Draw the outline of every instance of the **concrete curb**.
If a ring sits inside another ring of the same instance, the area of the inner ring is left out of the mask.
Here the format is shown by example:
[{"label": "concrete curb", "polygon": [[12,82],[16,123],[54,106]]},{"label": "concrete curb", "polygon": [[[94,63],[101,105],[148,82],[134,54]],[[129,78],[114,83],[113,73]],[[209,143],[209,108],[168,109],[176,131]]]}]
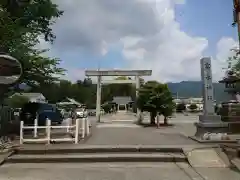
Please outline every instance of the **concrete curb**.
[{"label": "concrete curb", "polygon": [[175,146],[127,146],[87,146],[75,147],[77,146],[67,147],[54,145],[50,145],[40,148],[39,150],[39,146],[31,147],[21,147],[15,150],[14,154],[12,156],[8,157],[6,163],[83,163],[106,162],[187,162],[187,159],[183,152],[183,149]]},{"label": "concrete curb", "polygon": [[150,154],[152,155],[142,153],[138,154],[134,154],[128,153],[130,154],[97,154],[91,155],[93,154],[75,155],[59,155],[55,156],[51,155],[35,155],[13,156],[8,158],[7,163],[87,163],[106,162],[187,162],[187,161],[186,157],[182,154],[170,154],[166,153]]},{"label": "concrete curb", "polygon": [[116,147],[112,146],[89,146],[83,147],[85,146],[74,148],[60,148],[56,146],[45,146],[45,147],[41,149],[36,148],[20,148],[15,150],[16,154],[60,154],[79,153],[135,153],[140,152],[145,153],[143,152],[156,153],[183,153],[183,149],[182,148],[174,147],[147,147],[141,146],[143,147],[135,146],[130,147],[126,146],[126,147],[122,146]]},{"label": "concrete curb", "polygon": [[239,158],[235,158],[231,160],[232,167],[233,165],[234,167],[234,168],[238,170],[240,173],[240,159]]}]

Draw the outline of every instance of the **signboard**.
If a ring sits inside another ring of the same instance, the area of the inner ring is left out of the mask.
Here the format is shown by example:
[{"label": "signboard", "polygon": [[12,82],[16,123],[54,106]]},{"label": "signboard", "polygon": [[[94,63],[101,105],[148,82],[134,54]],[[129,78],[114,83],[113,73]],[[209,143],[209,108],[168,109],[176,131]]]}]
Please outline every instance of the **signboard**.
[{"label": "signboard", "polygon": [[213,115],[214,113],[214,98],[213,89],[212,76],[211,63],[211,59],[209,58],[202,58],[201,61],[201,76],[203,88],[203,94],[204,110],[204,114],[209,115]]}]

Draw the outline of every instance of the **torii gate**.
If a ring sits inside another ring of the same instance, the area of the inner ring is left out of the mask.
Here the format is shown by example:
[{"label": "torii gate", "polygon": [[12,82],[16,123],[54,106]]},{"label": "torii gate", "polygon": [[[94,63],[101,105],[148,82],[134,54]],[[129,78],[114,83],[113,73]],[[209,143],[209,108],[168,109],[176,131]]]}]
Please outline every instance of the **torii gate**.
[{"label": "torii gate", "polygon": [[[137,89],[141,88],[140,87],[140,77],[143,76],[151,76],[152,74],[152,70],[86,70],[85,72],[85,76],[97,76],[97,91],[96,110],[96,117],[98,122],[100,122],[100,118],[101,102],[101,85],[104,84],[127,84],[125,83],[132,84],[136,83],[136,97],[138,97],[138,93]],[[102,80],[102,76],[135,76],[135,80]],[[139,119],[140,112],[139,108],[138,110],[137,108],[137,116]]]}]

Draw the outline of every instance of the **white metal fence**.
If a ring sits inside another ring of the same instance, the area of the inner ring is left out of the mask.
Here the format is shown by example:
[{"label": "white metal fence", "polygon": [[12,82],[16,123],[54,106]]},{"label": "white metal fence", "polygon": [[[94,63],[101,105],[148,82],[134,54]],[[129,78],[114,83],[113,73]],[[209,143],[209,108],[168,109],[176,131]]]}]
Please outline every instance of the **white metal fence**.
[{"label": "white metal fence", "polygon": [[[22,121],[21,120],[20,127],[20,144],[27,143],[31,143],[44,142],[48,144],[52,142],[73,142],[78,145],[80,134],[82,139],[83,139],[90,134],[89,122],[88,118],[83,118],[74,120],[70,118],[67,119],[67,125],[61,125],[55,126],[57,125],[51,125],[51,120],[47,118],[46,121],[46,125],[44,126],[38,126],[38,119],[35,119],[34,124],[33,126],[24,126],[24,122]],[[61,129],[65,130],[64,133],[71,135],[69,138],[55,138],[51,136],[54,132],[52,131],[55,129]],[[29,129],[33,130],[33,138],[24,138],[24,131],[25,129]],[[39,135],[39,130],[41,129],[45,129],[44,137],[40,138]]]}]

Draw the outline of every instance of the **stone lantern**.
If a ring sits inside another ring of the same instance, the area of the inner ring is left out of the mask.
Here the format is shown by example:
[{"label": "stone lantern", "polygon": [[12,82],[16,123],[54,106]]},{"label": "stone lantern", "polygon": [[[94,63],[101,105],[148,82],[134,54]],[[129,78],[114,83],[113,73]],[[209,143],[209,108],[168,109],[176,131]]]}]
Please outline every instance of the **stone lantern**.
[{"label": "stone lantern", "polygon": [[240,83],[240,79],[237,75],[237,74],[230,70],[228,71],[227,72],[226,77],[224,77],[221,81],[220,79],[219,83],[224,83],[225,85],[225,92],[229,93],[231,95],[231,99],[234,100],[236,100],[236,94],[238,93],[237,84],[239,81]]},{"label": "stone lantern", "polygon": [[[231,70],[228,70],[226,76],[218,83],[224,83],[225,85],[225,90],[231,97],[230,101],[222,103],[221,106],[220,110],[219,112],[222,117],[222,120],[229,123],[229,131],[232,133],[239,133],[240,131],[240,104],[239,91],[238,84],[240,81],[239,75]],[[234,122],[233,124],[230,122]]]}]

